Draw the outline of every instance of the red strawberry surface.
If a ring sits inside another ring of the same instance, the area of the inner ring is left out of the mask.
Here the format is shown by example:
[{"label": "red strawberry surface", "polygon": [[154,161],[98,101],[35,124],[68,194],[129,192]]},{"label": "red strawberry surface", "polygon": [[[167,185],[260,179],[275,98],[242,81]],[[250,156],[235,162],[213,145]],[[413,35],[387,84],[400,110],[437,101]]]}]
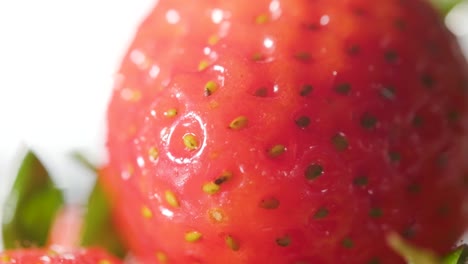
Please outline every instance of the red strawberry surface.
[{"label": "red strawberry surface", "polygon": [[98,249],[77,249],[70,251],[63,251],[51,249],[23,249],[17,250],[7,251],[0,253],[0,264],[40,264],[44,263],[51,264],[116,264],[122,263],[119,260]]},{"label": "red strawberry surface", "polygon": [[102,174],[113,197],[118,222],[131,249],[147,263],[276,263],[280,264],[363,263],[367,264],[404,263],[385,244],[385,235],[391,231],[397,231],[413,243],[442,253],[448,250],[460,236],[468,222],[466,203],[468,194],[468,67],[453,37],[447,30],[438,14],[424,0],[267,0],[204,0],[200,1],[160,0],[140,27],[119,71],[108,114],[108,137],[109,165]]}]

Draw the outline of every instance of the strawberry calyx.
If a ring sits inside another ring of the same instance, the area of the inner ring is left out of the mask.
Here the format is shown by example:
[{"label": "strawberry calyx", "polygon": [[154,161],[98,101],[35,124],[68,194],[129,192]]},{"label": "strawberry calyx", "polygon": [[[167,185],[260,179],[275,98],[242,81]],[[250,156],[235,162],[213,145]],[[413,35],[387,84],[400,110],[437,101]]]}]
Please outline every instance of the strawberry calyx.
[{"label": "strawberry calyx", "polygon": [[[12,253],[21,248],[44,249],[60,253],[74,252],[81,248],[102,248],[119,257],[124,257],[126,251],[122,245],[112,222],[109,204],[98,181],[90,195],[86,204],[82,205],[67,204],[64,199],[64,194],[56,185],[43,164],[33,151],[28,151],[22,161],[11,191],[3,208],[2,229],[4,248]],[[72,156],[84,166],[96,172],[98,171],[90,162],[81,155],[76,153]]]},{"label": "strawberry calyx", "polygon": [[[82,235],[80,244],[87,247],[92,246],[99,246],[104,248],[115,255],[123,258],[127,252],[123,246],[120,238],[115,230],[115,226],[112,220],[110,203],[109,202],[102,187],[101,181],[98,178],[88,199],[87,212],[84,218]],[[71,155],[74,159],[85,167],[97,174],[98,170],[96,166],[80,153],[76,152]]]},{"label": "strawberry calyx", "polygon": [[430,0],[435,7],[437,9],[444,15],[448,14],[456,5],[463,1],[464,0]]},{"label": "strawberry calyx", "polygon": [[468,244],[464,244],[459,246],[450,253],[443,258],[443,264],[466,264],[468,261]]},{"label": "strawberry calyx", "polygon": [[32,151],[28,151],[21,164],[11,191],[6,201],[3,211],[2,228],[3,242],[6,249],[35,246],[40,247],[46,245],[48,235],[57,212],[64,205],[64,198],[62,193],[54,183],[46,169],[39,159]]}]

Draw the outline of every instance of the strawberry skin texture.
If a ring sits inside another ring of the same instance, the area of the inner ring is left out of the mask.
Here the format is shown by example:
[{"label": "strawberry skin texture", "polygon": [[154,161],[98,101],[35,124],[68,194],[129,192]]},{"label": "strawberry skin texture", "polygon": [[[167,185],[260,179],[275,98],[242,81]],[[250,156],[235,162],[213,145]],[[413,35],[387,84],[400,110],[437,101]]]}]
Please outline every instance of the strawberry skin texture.
[{"label": "strawberry skin texture", "polygon": [[440,253],[448,250],[463,232],[468,222],[467,208],[468,156],[467,118],[468,66],[454,38],[445,28],[441,19],[426,1],[414,0],[313,0],[204,1],[160,0],[140,27],[118,73],[108,112],[108,138],[109,164],[102,173],[115,205],[116,219],[130,248],[147,263],[290,263],[294,264],[347,263],[404,263],[385,244],[385,234],[391,231],[399,232],[412,242]]},{"label": "strawberry skin texture", "polygon": [[38,264],[43,263],[52,264],[56,263],[65,264],[119,264],[122,262],[99,249],[78,249],[62,252],[60,249],[59,252],[52,249],[22,249],[20,250],[15,250],[0,252],[0,264]]}]

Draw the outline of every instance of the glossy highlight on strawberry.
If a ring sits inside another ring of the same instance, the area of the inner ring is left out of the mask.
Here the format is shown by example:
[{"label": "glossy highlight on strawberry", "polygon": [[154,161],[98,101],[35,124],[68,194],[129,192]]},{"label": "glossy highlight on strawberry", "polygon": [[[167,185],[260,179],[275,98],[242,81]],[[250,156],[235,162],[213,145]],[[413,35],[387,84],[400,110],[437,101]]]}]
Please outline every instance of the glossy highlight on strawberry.
[{"label": "glossy highlight on strawberry", "polygon": [[109,164],[103,171],[104,179],[113,198],[116,216],[126,240],[134,254],[147,262],[172,263],[404,263],[385,243],[387,232],[398,232],[411,242],[439,253],[446,252],[461,235],[468,222],[466,203],[468,196],[468,118],[468,66],[455,41],[435,11],[423,0],[385,0],[372,2],[360,0],[293,0],[228,1],[210,0],[196,1],[160,0],[140,27],[116,77],[116,83],[108,114],[108,136]]}]

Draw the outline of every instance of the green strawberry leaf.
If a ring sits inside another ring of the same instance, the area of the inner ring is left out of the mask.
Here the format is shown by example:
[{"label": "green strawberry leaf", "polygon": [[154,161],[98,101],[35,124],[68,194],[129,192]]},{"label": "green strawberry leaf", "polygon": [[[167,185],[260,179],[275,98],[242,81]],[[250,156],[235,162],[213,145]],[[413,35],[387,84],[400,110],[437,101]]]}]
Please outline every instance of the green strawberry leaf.
[{"label": "green strawberry leaf", "polygon": [[437,9],[444,15],[448,14],[451,10],[454,7],[459,3],[463,1],[464,0],[430,0]]},{"label": "green strawberry leaf", "polygon": [[468,245],[465,244],[458,247],[453,251],[449,254],[443,258],[442,264],[464,264],[468,263]]},{"label": "green strawberry leaf", "polygon": [[112,221],[109,202],[98,180],[89,198],[87,212],[84,221],[84,230],[81,243],[84,246],[101,246],[117,256],[122,257],[124,256],[126,251],[122,244],[120,238],[115,234],[118,234]]},{"label": "green strawberry leaf", "polygon": [[[121,257],[125,256],[126,251],[121,242],[121,238],[117,236],[117,232],[114,224],[112,220],[110,205],[98,178],[88,200],[87,209],[85,216],[82,236],[80,245],[88,247],[98,246],[106,249],[115,255]],[[97,175],[97,170],[95,166],[79,153],[73,153],[74,158],[84,166],[95,172]]]},{"label": "green strawberry leaf", "polygon": [[8,249],[12,248],[34,246],[45,246],[47,242],[48,234],[57,212],[64,203],[64,198],[62,192],[54,184],[47,171],[41,162],[33,152],[29,151],[26,155],[23,160],[9,196],[7,198],[3,211],[2,229],[4,246]]},{"label": "green strawberry leaf", "polygon": [[89,161],[82,153],[78,152],[72,152],[71,155],[72,158],[84,167],[94,172],[97,172],[97,170],[96,166]]}]

